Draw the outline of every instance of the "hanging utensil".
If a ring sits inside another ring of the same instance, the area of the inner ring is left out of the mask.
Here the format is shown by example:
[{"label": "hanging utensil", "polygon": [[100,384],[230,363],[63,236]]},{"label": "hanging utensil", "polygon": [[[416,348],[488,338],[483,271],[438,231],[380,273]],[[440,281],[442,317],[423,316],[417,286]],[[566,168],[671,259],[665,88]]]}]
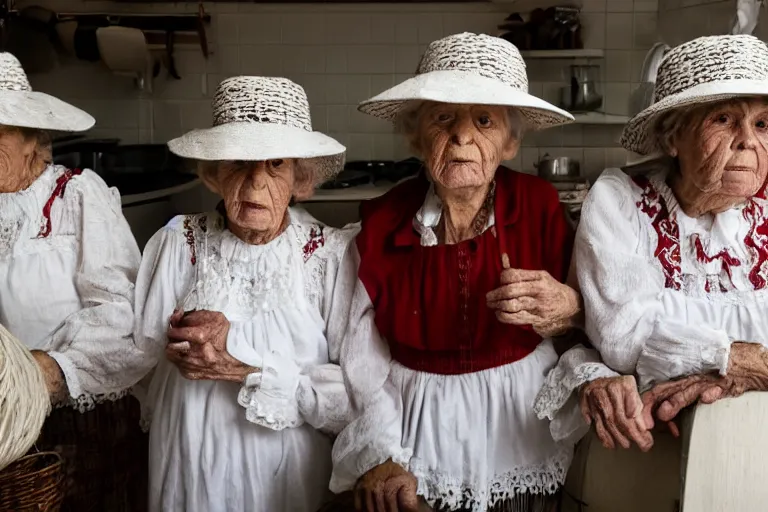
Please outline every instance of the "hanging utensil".
[{"label": "hanging utensil", "polygon": [[760,12],[760,8],[765,4],[764,0],[738,0],[737,5],[737,10],[731,31],[731,35],[751,35],[757,26]]}]

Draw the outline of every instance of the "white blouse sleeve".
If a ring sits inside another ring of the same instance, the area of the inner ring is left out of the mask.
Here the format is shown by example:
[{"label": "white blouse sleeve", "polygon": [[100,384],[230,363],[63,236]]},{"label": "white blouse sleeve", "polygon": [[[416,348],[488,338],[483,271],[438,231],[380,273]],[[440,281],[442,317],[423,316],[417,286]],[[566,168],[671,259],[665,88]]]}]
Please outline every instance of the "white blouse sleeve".
[{"label": "white blouse sleeve", "polygon": [[69,183],[74,194],[69,194],[70,200],[79,204],[68,203],[67,207],[79,212],[79,225],[76,230],[80,239],[80,258],[74,281],[82,308],[67,317],[51,335],[49,344],[60,348],[48,354],[58,362],[66,381],[70,396],[75,400],[82,396],[107,395],[122,392],[137,382],[147,370],[142,351],[135,344],[133,334],[134,283],[140,260],[140,251],[122,212],[119,196],[111,191],[101,179],[89,170]]},{"label": "white blouse sleeve", "polygon": [[680,376],[712,371],[726,372],[731,341],[725,331],[712,328],[704,324],[689,324],[667,314],[662,303],[662,295],[665,291],[665,278],[656,261],[649,258],[640,241],[642,234],[638,208],[633,197],[630,179],[619,170],[608,170],[594,185],[584,205],[575,243],[575,251],[578,279],[585,305],[587,334],[608,366],[623,374],[638,374],[641,387]]},{"label": "white blouse sleeve", "polygon": [[567,351],[561,356],[556,366],[549,373],[542,388],[538,394],[534,404],[534,410],[538,418],[550,420],[550,431],[554,440],[559,442],[564,441],[574,444],[588,431],[589,427],[581,416],[577,389],[582,385],[598,378],[615,377],[620,375],[601,362],[600,357],[596,350],[578,344]]},{"label": "white blouse sleeve", "polygon": [[[344,255],[348,245],[358,231],[357,226],[340,230],[334,230],[325,238],[325,248],[331,253],[325,261],[324,281],[311,284],[323,289],[323,315],[326,322],[326,335],[329,353],[328,364],[300,366],[292,359],[273,351],[243,362],[261,368],[260,372],[249,375],[239,393],[238,401],[246,410],[246,418],[253,423],[276,430],[295,427],[305,422],[320,430],[336,434],[350,421],[352,412],[339,363],[340,349],[343,333],[338,331],[339,323],[330,320],[347,312],[353,290],[345,280],[338,278],[348,272],[347,268],[351,263]],[[237,342],[230,338],[228,347]],[[236,332],[231,331],[229,336],[237,336]]]},{"label": "white blouse sleeve", "polygon": [[193,282],[194,268],[190,260],[190,250],[181,232],[173,229],[172,224],[182,221],[177,217],[167,226],[158,231],[146,244],[136,283],[135,334],[137,344],[144,352],[147,366],[153,368],[163,356],[167,341],[167,333],[170,317],[177,305],[181,303],[184,296]]},{"label": "white blouse sleeve", "polygon": [[374,322],[374,309],[365,287],[357,275],[360,259],[356,245],[351,243],[345,258],[348,262],[339,277],[341,289],[353,290],[346,307],[335,308],[329,322],[329,331],[336,333],[340,340],[340,364],[352,405],[354,417],[338,436],[333,447],[333,471],[330,483],[330,491],[340,493],[351,489],[362,475],[377,465],[389,459],[406,466],[411,456],[410,450],[402,448],[402,399],[390,379],[390,368],[391,358],[388,346],[379,334]]}]

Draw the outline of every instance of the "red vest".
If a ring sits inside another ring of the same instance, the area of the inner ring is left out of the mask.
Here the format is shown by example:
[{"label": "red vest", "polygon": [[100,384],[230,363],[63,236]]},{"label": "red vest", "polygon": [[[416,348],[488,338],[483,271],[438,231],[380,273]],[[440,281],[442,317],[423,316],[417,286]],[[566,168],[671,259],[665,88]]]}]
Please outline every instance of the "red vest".
[{"label": "red vest", "polygon": [[[542,340],[529,326],[520,327],[501,323],[486,303],[486,293],[500,286],[501,260],[500,239],[504,243],[512,268],[544,270],[563,283],[566,279],[573,243],[573,234],[555,189],[544,180],[502,168],[496,173],[495,226],[481,235],[458,244],[422,247],[412,222],[424,201],[430,183],[422,176],[401,184],[383,196],[361,204],[362,230],[356,240],[361,259],[359,277],[366,288],[376,313],[375,319],[378,329],[389,345],[393,358],[404,366],[419,371],[442,374],[463,374],[500,366],[525,358]],[[497,230],[503,230],[502,236],[497,238]]]}]

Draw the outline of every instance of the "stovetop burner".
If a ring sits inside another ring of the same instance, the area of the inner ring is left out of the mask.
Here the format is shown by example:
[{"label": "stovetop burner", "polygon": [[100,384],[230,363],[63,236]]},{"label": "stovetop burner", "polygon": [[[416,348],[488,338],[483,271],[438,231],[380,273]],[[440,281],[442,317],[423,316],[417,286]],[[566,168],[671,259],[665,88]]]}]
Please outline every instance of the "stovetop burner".
[{"label": "stovetop burner", "polygon": [[416,175],[422,167],[421,161],[415,158],[410,158],[399,162],[391,161],[356,161],[348,162],[344,169],[336,178],[321,185],[320,189],[341,189],[383,182],[395,183],[405,178]]}]

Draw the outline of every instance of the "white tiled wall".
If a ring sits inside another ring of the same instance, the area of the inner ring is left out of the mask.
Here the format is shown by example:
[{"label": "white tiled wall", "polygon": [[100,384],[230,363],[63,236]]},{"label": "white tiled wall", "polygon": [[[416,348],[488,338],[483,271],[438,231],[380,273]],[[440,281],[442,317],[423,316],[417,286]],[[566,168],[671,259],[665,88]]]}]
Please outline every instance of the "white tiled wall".
[{"label": "white tiled wall", "polygon": [[[730,33],[735,18],[737,7],[737,0],[659,0],[659,29],[661,35],[668,44],[676,45],[699,36]],[[768,40],[768,9],[762,8],[760,14],[759,22],[753,34],[764,41]],[[685,20],[684,24],[679,23],[679,20]]]},{"label": "white tiled wall", "polygon": [[[665,42],[673,46],[697,37],[708,35],[729,33],[735,16],[737,0],[659,0],[659,31]],[[768,25],[765,21],[765,13],[763,13],[761,22],[756,31],[755,35],[762,36],[768,35]],[[681,20],[686,20],[682,24]]]},{"label": "white tiled wall", "polygon": [[[245,4],[209,4],[206,8],[214,16],[209,36],[213,52],[207,62],[196,48],[177,48],[177,65],[183,80],[171,80],[164,71],[156,81],[153,95],[138,93],[127,78],[113,76],[95,64],[64,61],[55,72],[32,77],[33,86],[67,99],[91,112],[98,120],[94,135],[119,137],[129,142],[163,142],[189,129],[210,126],[210,100],[217,83],[226,76],[238,74],[283,75],[303,85],[310,99],[315,129],[328,132],[348,147],[349,159],[398,158],[408,156],[404,145],[388,124],[356,112],[356,103],[412,75],[427,43],[442,36],[462,31],[498,34],[496,27],[509,13],[557,3],[538,0],[520,0],[514,3],[390,4],[317,4],[313,5]],[[606,112],[626,115],[629,95],[636,82],[646,51],[657,39],[657,0],[582,0],[585,47],[606,49],[606,58],[602,61]],[[607,165],[623,164],[626,156],[617,144],[621,126],[571,126],[528,135],[513,166],[530,172],[541,154],[568,155],[583,161],[583,169],[592,176]],[[559,87],[565,84],[570,60],[529,61],[529,75],[532,92],[556,103]],[[129,10],[145,12],[196,12],[197,3],[133,5],[72,0],[48,0],[55,9],[102,11]]]}]

